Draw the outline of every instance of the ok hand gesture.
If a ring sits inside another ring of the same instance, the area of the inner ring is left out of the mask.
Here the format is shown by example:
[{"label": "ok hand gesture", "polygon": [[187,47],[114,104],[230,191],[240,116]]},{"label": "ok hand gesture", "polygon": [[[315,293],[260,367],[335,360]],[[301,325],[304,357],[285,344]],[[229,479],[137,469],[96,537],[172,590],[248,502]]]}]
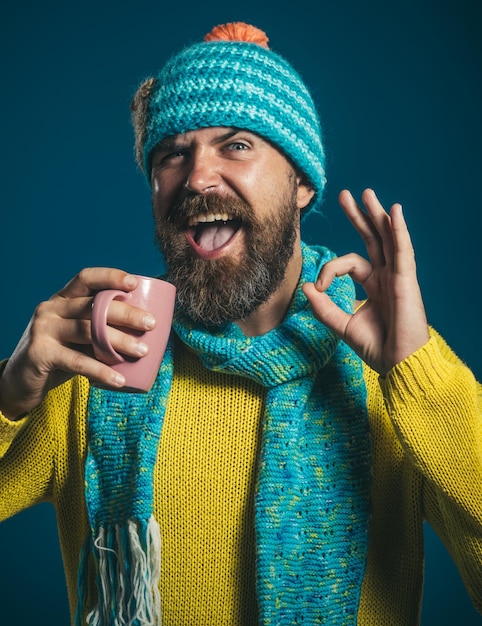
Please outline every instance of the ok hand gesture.
[{"label": "ok hand gesture", "polygon": [[[428,327],[420,289],[417,279],[414,252],[408,230],[403,215],[401,205],[395,203],[387,214],[373,190],[367,189],[361,194],[365,211],[357,204],[350,192],[345,190],[340,193],[339,202],[348,218],[365,242],[369,261],[354,253],[348,254],[329,261],[322,269],[315,283],[306,283],[303,288],[317,319],[333,330],[373,369],[383,376],[395,365],[424,345],[429,339]],[[346,313],[333,303],[325,291],[335,276],[349,275],[364,288],[367,298],[364,304],[351,315]]]}]

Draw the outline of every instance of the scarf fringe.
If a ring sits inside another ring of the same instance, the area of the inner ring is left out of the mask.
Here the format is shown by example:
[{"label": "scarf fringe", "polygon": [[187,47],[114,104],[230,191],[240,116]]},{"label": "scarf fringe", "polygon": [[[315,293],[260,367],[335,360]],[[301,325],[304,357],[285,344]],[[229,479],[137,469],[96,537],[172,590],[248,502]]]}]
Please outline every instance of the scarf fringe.
[{"label": "scarf fringe", "polygon": [[161,613],[161,600],[159,588],[161,547],[161,537],[158,523],[152,515],[147,522],[128,519],[124,525],[114,524],[101,526],[95,539],[90,537],[83,549],[79,566],[79,581],[86,581],[90,557],[93,557],[96,566],[98,599],[96,604],[84,618],[81,608],[87,605],[87,586],[81,582],[79,586],[79,605],[76,618],[76,625],[103,626],[160,626],[162,622]]}]

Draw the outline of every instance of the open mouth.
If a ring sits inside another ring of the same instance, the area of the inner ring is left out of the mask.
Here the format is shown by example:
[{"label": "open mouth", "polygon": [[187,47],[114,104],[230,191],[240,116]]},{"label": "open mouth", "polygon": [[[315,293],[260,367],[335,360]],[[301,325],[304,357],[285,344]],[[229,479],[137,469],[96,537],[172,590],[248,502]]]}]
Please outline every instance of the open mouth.
[{"label": "open mouth", "polygon": [[226,213],[208,214],[202,214],[189,218],[185,231],[189,242],[196,252],[201,256],[205,257],[210,256],[212,257],[226,248],[235,238],[241,227],[241,220],[233,217]]}]

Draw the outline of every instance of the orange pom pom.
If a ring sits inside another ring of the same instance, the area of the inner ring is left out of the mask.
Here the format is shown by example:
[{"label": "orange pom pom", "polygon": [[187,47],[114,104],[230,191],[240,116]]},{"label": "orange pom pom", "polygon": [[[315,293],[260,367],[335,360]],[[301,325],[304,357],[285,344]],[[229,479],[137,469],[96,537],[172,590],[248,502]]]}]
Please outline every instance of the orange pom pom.
[{"label": "orange pom pom", "polygon": [[216,26],[204,37],[204,41],[237,41],[254,43],[263,47],[269,50],[268,42],[269,40],[265,32],[251,25],[241,22],[234,22]]}]

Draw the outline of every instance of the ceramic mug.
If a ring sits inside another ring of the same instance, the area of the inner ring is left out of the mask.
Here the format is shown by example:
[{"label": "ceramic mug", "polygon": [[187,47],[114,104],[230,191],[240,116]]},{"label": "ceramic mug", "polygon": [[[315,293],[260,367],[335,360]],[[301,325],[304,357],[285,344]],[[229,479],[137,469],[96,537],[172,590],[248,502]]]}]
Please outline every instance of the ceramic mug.
[{"label": "ceramic mug", "polygon": [[[156,377],[166,348],[170,333],[174,308],[176,288],[166,281],[150,277],[137,275],[138,285],[133,291],[127,292],[120,290],[109,289],[100,291],[95,295],[92,310],[91,329],[94,354],[97,359],[107,364],[126,378],[126,384],[120,391],[133,392],[147,392],[152,386]],[[114,299],[120,300],[145,310],[153,315],[157,321],[154,329],[145,332],[122,328],[122,330],[135,336],[148,345],[149,349],[145,356],[137,358],[125,356],[117,352],[112,346],[108,338],[107,312],[109,306]]]}]

